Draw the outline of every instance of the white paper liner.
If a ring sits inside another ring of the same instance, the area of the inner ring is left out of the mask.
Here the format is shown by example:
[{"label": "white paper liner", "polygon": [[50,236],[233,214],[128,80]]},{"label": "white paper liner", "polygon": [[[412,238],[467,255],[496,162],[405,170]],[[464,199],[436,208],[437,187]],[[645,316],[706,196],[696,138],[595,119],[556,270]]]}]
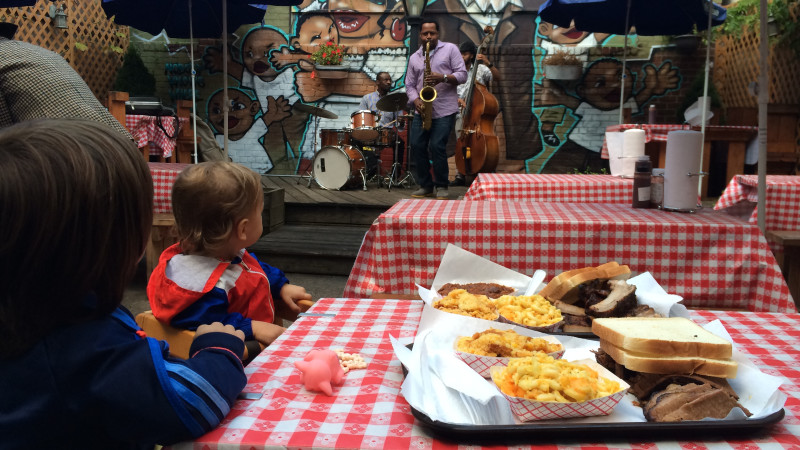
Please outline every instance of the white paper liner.
[{"label": "white paper liner", "polygon": [[505,317],[501,314],[498,318],[498,322],[511,324],[515,325],[536,331],[545,332],[556,332],[562,329],[564,324],[564,320],[562,320],[553,324],[545,326],[531,326],[515,322]]},{"label": "white paper liner", "polygon": [[[463,361],[471,368],[483,377],[490,378],[490,367],[497,366],[503,367],[507,365],[510,357],[493,357],[480,355],[464,352],[458,350],[458,339],[456,339],[453,344],[454,351],[459,357]],[[565,350],[563,345],[555,336],[529,336],[532,337],[538,337],[553,343],[561,344],[561,350],[547,354],[557,360],[562,357]],[[519,332],[519,330],[514,330],[521,334],[525,335]]]},{"label": "white paper liner", "polygon": [[[585,359],[571,362],[578,364],[584,364],[598,372],[599,376],[615,381],[620,384],[621,390],[611,395],[582,402],[544,402],[510,396],[500,391],[499,387],[495,386],[509,402],[512,410],[517,417],[524,422],[539,420],[572,418],[577,417],[588,417],[604,415],[609,415],[625,396],[630,386],[626,382],[592,360]],[[504,368],[500,366],[494,366],[489,370],[493,381],[494,376]]]}]

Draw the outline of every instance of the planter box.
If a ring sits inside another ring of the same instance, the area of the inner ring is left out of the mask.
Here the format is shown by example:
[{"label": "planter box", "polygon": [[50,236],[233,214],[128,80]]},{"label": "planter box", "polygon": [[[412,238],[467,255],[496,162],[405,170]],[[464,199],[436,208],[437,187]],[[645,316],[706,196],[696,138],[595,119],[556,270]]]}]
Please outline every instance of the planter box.
[{"label": "planter box", "polygon": [[579,79],[583,71],[583,67],[576,65],[545,65],[544,68],[545,77],[549,79],[560,80],[575,80]]},{"label": "planter box", "polygon": [[348,71],[346,66],[342,65],[315,65],[315,70],[319,78],[330,79],[343,79],[348,77]]},{"label": "planter box", "polygon": [[262,236],[277,229],[284,224],[285,216],[285,206],[284,202],[285,192],[283,188],[275,188],[267,187],[262,185],[264,192],[264,208],[262,214],[263,229]]}]

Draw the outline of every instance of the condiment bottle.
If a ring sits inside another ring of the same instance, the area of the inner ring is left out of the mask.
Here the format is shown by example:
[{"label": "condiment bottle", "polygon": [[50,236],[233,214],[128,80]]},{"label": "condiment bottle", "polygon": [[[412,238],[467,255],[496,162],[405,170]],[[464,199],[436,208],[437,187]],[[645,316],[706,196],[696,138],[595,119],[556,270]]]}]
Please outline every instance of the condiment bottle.
[{"label": "condiment bottle", "polygon": [[656,108],[655,104],[651,104],[649,107],[648,112],[648,123],[651,124],[656,124]]},{"label": "condiment bottle", "polygon": [[650,198],[650,208],[662,208],[664,191],[664,173],[665,169],[661,168],[654,168],[652,171]]},{"label": "condiment bottle", "polygon": [[652,165],[648,156],[644,155],[639,157],[635,163],[635,168],[633,180],[633,195],[632,208],[650,208],[650,193],[652,172]]}]

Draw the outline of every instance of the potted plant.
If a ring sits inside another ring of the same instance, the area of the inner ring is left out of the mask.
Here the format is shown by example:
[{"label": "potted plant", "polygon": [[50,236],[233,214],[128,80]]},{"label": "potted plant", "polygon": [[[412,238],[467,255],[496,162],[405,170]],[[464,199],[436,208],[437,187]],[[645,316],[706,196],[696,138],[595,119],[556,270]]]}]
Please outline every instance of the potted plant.
[{"label": "potted plant", "polygon": [[576,55],[564,50],[558,50],[548,55],[543,61],[545,78],[557,80],[577,80],[581,75],[583,71],[583,63]]},{"label": "potted plant", "polygon": [[702,39],[702,37],[694,32],[693,33],[681,35],[673,36],[671,39],[674,44],[679,52],[685,54],[690,54],[695,52],[698,48]]},{"label": "potted plant", "polygon": [[322,78],[347,78],[347,67],[341,63],[346,55],[346,48],[339,44],[329,41],[321,45],[311,54],[310,59],[315,64],[315,71],[317,75]]}]

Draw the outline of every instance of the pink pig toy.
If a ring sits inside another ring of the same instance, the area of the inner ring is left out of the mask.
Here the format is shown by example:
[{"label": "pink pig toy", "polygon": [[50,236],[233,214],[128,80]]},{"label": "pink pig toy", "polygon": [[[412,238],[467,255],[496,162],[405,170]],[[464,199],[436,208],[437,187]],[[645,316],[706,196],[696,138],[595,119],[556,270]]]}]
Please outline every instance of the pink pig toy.
[{"label": "pink pig toy", "polygon": [[332,394],[332,385],[337,385],[342,384],[343,380],[344,372],[340,364],[337,354],[331,350],[312,350],[305,356],[304,360],[295,362],[295,366],[301,371],[301,380],[304,384],[306,389],[313,391],[321,391],[330,397]]}]

